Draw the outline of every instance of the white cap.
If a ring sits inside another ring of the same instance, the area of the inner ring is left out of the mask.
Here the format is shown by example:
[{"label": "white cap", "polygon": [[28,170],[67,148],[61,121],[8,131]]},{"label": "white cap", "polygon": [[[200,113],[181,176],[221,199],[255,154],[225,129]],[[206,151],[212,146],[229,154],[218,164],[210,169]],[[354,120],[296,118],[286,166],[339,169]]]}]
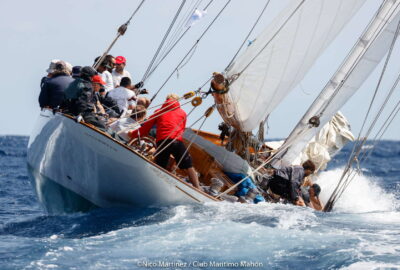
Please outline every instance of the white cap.
[{"label": "white cap", "polygon": [[59,59],[54,59],[50,62],[49,67],[46,71],[48,73],[53,73],[55,69],[56,63],[60,61]]},{"label": "white cap", "polygon": [[72,74],[72,70],[73,66],[68,62],[65,62],[67,71],[70,75]]}]

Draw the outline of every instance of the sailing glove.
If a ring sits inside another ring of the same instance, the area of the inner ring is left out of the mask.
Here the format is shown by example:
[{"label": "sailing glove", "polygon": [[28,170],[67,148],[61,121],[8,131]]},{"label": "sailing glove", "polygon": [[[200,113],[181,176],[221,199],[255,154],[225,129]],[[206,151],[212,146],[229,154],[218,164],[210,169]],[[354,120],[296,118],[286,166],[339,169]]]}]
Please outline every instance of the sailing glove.
[{"label": "sailing glove", "polygon": [[135,83],[135,88],[138,89],[142,88],[144,85],[143,81],[140,82],[136,84]]}]

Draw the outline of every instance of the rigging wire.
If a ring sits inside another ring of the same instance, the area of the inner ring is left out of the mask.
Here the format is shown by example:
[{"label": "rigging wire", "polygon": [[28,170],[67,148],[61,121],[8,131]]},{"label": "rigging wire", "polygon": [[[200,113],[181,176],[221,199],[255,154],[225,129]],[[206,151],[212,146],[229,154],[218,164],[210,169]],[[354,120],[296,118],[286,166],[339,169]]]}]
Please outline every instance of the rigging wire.
[{"label": "rigging wire", "polygon": [[[348,72],[346,77],[341,80],[339,84],[335,90],[327,100],[326,98],[326,102],[325,104],[318,115],[320,117],[323,115],[327,108],[331,103],[333,101],[337,94],[342,88],[345,82],[355,69],[359,60],[363,55],[358,55],[356,60],[353,63]],[[368,46],[372,44],[383,30],[383,28],[382,27],[378,27],[373,33],[374,39],[369,41]],[[378,10],[368,24],[366,28],[367,29],[369,28],[374,21],[378,16],[384,5],[384,1],[380,6]],[[387,22],[388,18],[390,18],[394,12],[393,10],[390,14],[385,14],[389,17],[387,18],[382,18],[379,23],[381,25]],[[357,46],[357,42],[350,51],[346,57],[347,59]],[[361,40],[365,35],[366,33],[366,29],[361,36]],[[277,150],[279,151],[275,154],[277,155],[283,151]],[[290,144],[291,144],[295,141],[294,138]],[[342,65],[339,69],[343,67],[343,63]],[[306,126],[309,128],[310,130],[310,126]],[[353,154],[352,152],[350,156]],[[286,141],[285,144],[287,143]]]},{"label": "rigging wire", "polygon": [[389,93],[380,108],[369,128],[366,134],[361,141],[361,143],[356,144],[353,148],[352,154],[351,155],[339,181],[338,184],[332,193],[324,209],[325,212],[330,211],[333,207],[335,203],[342,195],[344,191],[352,180],[353,180],[355,175],[352,170],[352,164],[356,161],[362,150],[362,148],[381,114],[383,110],[386,106],[389,99],[394,90],[397,86],[400,80],[400,72]]},{"label": "rigging wire", "polygon": [[[180,127],[183,122],[187,120],[187,118],[197,107],[193,107],[189,113],[188,112],[187,117],[184,118],[178,123],[177,123],[175,127],[162,142],[158,147],[157,145],[157,149],[162,149],[158,151],[153,156],[154,158],[158,156],[158,154],[159,154],[169,147],[176,139],[175,137],[171,142],[169,142],[166,146],[165,144],[172,134]],[[162,147],[165,145],[165,146],[163,149]]]},{"label": "rigging wire", "polygon": [[377,84],[372,98],[362,124],[359,134],[357,138],[356,143],[357,144],[360,140],[361,135],[366,123],[371,110],[375,100],[378,92],[386,70],[394,48],[400,29],[400,21],[399,21],[392,41],[390,47],[389,51],[386,57],[384,65]]},{"label": "rigging wire", "polygon": [[[346,77],[342,79],[338,86],[333,93],[331,97],[327,101],[325,105],[322,109],[319,115],[323,115],[323,114],[327,108],[331,103],[344,84],[344,83],[347,79],[352,73],[355,69],[357,65],[358,61],[363,55],[358,55],[356,60],[353,63]],[[379,26],[374,32],[369,35],[374,35],[374,39],[370,40],[368,44],[369,48],[375,41],[378,36],[384,31],[383,27]],[[379,23],[383,26],[394,13],[396,9],[395,7],[392,12],[389,14],[385,14],[389,17],[387,18],[381,18]],[[378,16],[382,8],[383,8],[384,2],[383,2],[373,18],[371,20],[366,29],[370,28],[369,27],[372,23]],[[354,50],[357,46],[357,44],[355,44],[352,49],[346,57],[346,58],[350,56],[350,55]],[[364,36],[365,36],[366,32],[365,30],[361,37],[361,41]],[[399,6],[400,4],[399,2],[397,6]],[[340,68],[344,67],[342,65]]]},{"label": "rigging wire", "polygon": [[130,17],[127,22],[119,27],[117,36],[114,39],[109,46],[98,60],[94,63],[93,68],[96,69],[97,69],[116,42],[121,36],[125,34],[126,31],[128,26],[133,18],[142,6],[145,1],[146,0],[142,0],[138,6],[135,10]]},{"label": "rigging wire", "polygon": [[176,68],[177,77],[179,77],[179,70],[180,70],[186,66],[190,61],[194,55],[198,46],[197,45],[199,44],[197,44],[190,55],[187,57],[186,61]]},{"label": "rigging wire", "polygon": [[[377,84],[372,98],[370,103],[365,117],[363,121],[363,123],[357,138],[356,143],[351,152],[350,157],[352,156],[360,141],[361,135],[364,128],[369,115],[375,100],[376,96],[378,92],[386,70],[394,48],[394,46],[396,42],[400,27],[400,20],[397,26],[396,31],[391,43],[389,51],[385,60],[385,62]],[[324,109],[325,110],[328,105],[332,102],[333,98],[337,95],[338,91],[344,83],[343,79],[341,86],[337,89],[333,95],[333,96],[328,102]],[[352,73],[355,68],[355,66],[354,66],[351,71]]]},{"label": "rigging wire", "polygon": [[389,127],[392,123],[393,121],[396,117],[400,110],[400,101],[398,101],[398,102],[391,112],[390,114],[381,127],[374,138],[373,139],[373,143],[369,151],[365,151],[363,155],[360,160],[360,162],[366,161],[370,156],[377,143],[382,137],[386,132]]},{"label": "rigging wire", "polygon": [[[218,198],[225,195],[229,192],[231,191],[239,185],[249,177],[247,176],[246,176],[243,178],[235,184],[228,188],[228,189],[216,196],[216,198]],[[252,170],[252,173],[256,173],[257,172],[266,165],[270,163],[273,160],[274,156],[275,155],[272,155],[269,157],[255,169]],[[284,150],[285,150],[290,146],[283,146]],[[306,130],[304,130],[298,135],[302,135]]]},{"label": "rigging wire", "polygon": [[[389,52],[385,61],[384,67],[383,67],[366,115],[363,122],[362,127],[359,133],[356,143],[353,148],[346,166],[338,183],[338,184],[332,193],[328,201],[323,210],[326,211],[331,211],[336,201],[341,197],[343,193],[355,176],[354,170],[351,165],[355,162],[359,163],[358,157],[363,149],[363,146],[373,129],[387,104],[387,103],[395,88],[396,88],[400,78],[400,73],[399,75],[379,110],[362,140],[360,140],[363,129],[374,102],[379,89],[394,47],[399,33],[400,21],[399,21],[390,46]],[[349,76],[355,69],[359,59],[364,55],[359,55],[350,70],[346,75],[346,76],[340,83],[339,87],[334,92],[322,111],[321,114],[323,113],[344,84],[344,83]],[[370,47],[384,28],[380,26],[374,36],[374,40],[369,41],[368,47]],[[381,19],[381,23],[387,23],[388,19]],[[373,20],[379,15],[380,9],[376,14]],[[393,10],[389,15],[389,19],[394,12]],[[365,31],[362,36],[362,38],[365,34]],[[382,8],[381,4],[380,10]],[[371,26],[372,20],[370,24]]]},{"label": "rigging wire", "polygon": [[181,4],[173,19],[162,40],[148,67],[146,71],[143,76],[142,81],[144,82],[147,78],[148,74],[156,59],[168,36],[178,17],[182,9],[186,2],[186,0],[182,0]]},{"label": "rigging wire", "polygon": [[[194,141],[198,135],[205,122],[208,118],[207,116],[203,115],[204,116],[205,116],[203,121],[197,130],[195,135],[190,141],[184,153],[180,159],[176,164],[176,166],[173,172],[174,173],[176,172],[176,168],[178,168],[183,159],[187,153],[194,142]],[[213,108],[214,108],[214,106],[210,107]]]},{"label": "rigging wire", "polygon": [[[186,58],[197,45],[204,36],[208,31],[221,14],[225,9],[231,1],[232,0],[228,0],[221,10],[219,12],[217,15],[203,32],[192,47],[191,48],[181,60],[177,66],[178,67],[183,63]],[[152,102],[167,83],[173,75],[175,73],[176,67],[172,72],[160,87],[153,96],[150,101]]]},{"label": "rigging wire", "polygon": [[250,61],[237,75],[236,79],[252,64],[255,60],[268,46],[275,38],[280,32],[283,28],[291,19],[297,12],[304,3],[307,0],[302,0],[299,4],[295,9],[284,22],[278,29],[261,49]]},{"label": "rigging wire", "polygon": [[243,47],[251,34],[255,28],[259,21],[263,15],[270,2],[270,0],[267,0],[267,1],[261,12],[255,22],[247,35],[244,39],[242,43],[237,51],[225,69],[226,72],[230,67],[236,58],[240,51]]},{"label": "rigging wire", "polygon": [[192,3],[188,8],[188,9],[184,14],[174,30],[174,31],[166,44],[166,45],[162,50],[159,57],[157,59],[156,64],[160,60],[165,53],[176,40],[181,32],[182,32],[185,27],[185,22],[189,22],[190,17],[194,12],[195,10],[200,4],[203,0],[198,0],[195,2],[194,0]]},{"label": "rigging wire", "polygon": [[[166,139],[156,148],[160,149],[163,146],[166,141],[172,134],[180,125],[186,118],[184,120],[183,118],[179,124],[177,124],[177,125],[173,131],[168,135],[167,139]],[[175,138],[169,142],[166,146],[159,151],[157,151],[153,157],[155,158],[157,155],[169,147],[173,142],[177,140],[177,138]],[[202,115],[201,117],[196,120],[193,124],[188,127],[191,128],[192,128],[194,124],[195,124],[202,119],[206,115]],[[195,107],[189,112],[188,116],[193,112],[196,107]]]},{"label": "rigging wire", "polygon": [[[167,45],[168,50],[166,49],[166,51],[163,55],[157,62],[151,70],[148,75],[149,78],[153,73],[163,61],[175,47],[181,40],[185,35],[191,28],[193,26],[190,26],[186,28],[186,29],[179,37],[176,41],[174,41],[172,45],[168,48],[169,47]],[[211,0],[206,6],[204,9],[204,10],[208,8],[209,6],[213,1],[214,0]]]},{"label": "rigging wire", "polygon": [[141,7],[145,1],[146,0],[142,0],[136,9],[132,14],[131,16],[126,23],[128,25],[129,25],[131,21]]}]

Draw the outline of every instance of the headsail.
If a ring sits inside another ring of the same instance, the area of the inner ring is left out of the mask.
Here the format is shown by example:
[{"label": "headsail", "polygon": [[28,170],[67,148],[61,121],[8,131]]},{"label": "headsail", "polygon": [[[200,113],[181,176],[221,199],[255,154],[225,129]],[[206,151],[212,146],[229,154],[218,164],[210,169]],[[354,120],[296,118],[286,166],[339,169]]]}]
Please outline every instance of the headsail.
[{"label": "headsail", "polygon": [[228,78],[238,76],[230,85],[230,91],[226,94],[222,104],[218,109],[225,121],[242,131],[250,131],[256,128],[260,122],[266,118],[292,89],[300,82],[319,56],[363,4],[365,0],[294,0],[277,17],[256,39],[247,49],[228,69],[226,74]]},{"label": "headsail", "polygon": [[[291,164],[296,158],[314,135],[319,131],[359,88],[366,79],[380,62],[388,51],[394,38],[400,19],[400,0],[388,0],[383,3],[373,19],[368,26],[343,63],[316,99],[282,146],[282,149],[288,149],[282,153],[277,152],[276,161],[282,158],[283,164]],[[315,128],[309,124],[309,120],[315,116],[319,119],[319,127]]]}]

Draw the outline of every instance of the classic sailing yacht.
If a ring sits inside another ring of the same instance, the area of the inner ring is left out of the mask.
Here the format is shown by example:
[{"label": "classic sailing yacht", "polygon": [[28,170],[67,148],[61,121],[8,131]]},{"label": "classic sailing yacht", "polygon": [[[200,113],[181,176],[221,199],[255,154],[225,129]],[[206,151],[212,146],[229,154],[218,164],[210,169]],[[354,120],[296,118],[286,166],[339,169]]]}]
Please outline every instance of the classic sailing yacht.
[{"label": "classic sailing yacht", "polygon": [[[138,206],[139,207],[222,201],[229,197],[211,195],[195,188],[186,182],[182,171],[171,172],[158,166],[153,162],[152,155],[138,144],[129,145],[87,123],[78,122],[73,117],[45,109],[41,113],[29,141],[27,163],[39,199],[49,212],[85,210],[95,206],[102,207]],[[302,80],[314,63],[363,4],[364,0],[293,0],[267,27],[247,49],[222,72],[213,76],[210,92],[188,94],[183,97],[191,100],[194,106],[201,104],[201,99],[213,95],[217,109],[227,124],[233,128],[246,151],[250,150],[248,142],[252,131],[256,129],[296,85]],[[319,130],[330,120],[380,61],[388,50],[399,20],[400,0],[386,0],[382,5],[343,64],[284,143],[268,161],[277,164],[292,164]],[[190,132],[185,135],[186,143],[203,185],[209,186],[215,177],[224,181],[223,194],[233,194],[235,186],[225,174],[226,167],[232,164],[246,165],[250,175],[257,172],[265,163],[256,168],[251,168],[248,163],[236,154],[225,149],[219,136],[202,131]],[[352,140],[345,127],[347,123],[343,120],[338,135]],[[213,109],[208,109],[204,117],[208,117]],[[257,153],[257,146],[251,149]],[[335,121],[340,122],[340,114]]]}]

